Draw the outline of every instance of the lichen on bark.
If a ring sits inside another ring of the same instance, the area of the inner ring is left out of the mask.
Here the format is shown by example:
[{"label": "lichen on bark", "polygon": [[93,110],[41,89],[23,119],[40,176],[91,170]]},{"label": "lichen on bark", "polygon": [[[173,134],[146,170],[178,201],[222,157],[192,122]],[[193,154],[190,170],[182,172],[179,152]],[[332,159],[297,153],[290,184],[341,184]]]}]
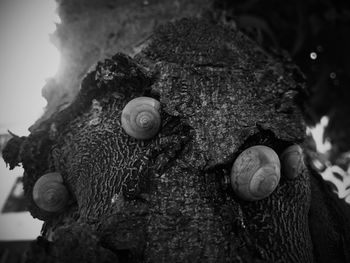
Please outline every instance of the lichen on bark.
[{"label": "lichen on bark", "polygon": [[[49,240],[47,254],[55,253],[55,261],[70,262],[64,252],[77,242],[63,242],[70,230],[68,241],[82,236],[78,243],[82,248],[78,253],[84,253],[84,245],[96,258],[107,249],[106,263],[117,259],[122,262],[303,262],[322,261],[319,252],[322,248],[311,225],[315,222],[338,234],[338,238],[330,240],[332,247],[338,247],[339,259],[348,257],[344,249],[349,243],[344,221],[331,217],[327,219],[332,225],[321,225],[322,218],[309,219],[309,212],[314,210],[312,201],[330,193],[318,193],[319,185],[307,168],[303,169],[295,180],[287,180],[283,175],[277,189],[268,198],[251,203],[239,199],[231,189],[222,184],[223,177],[228,175],[233,162],[237,155],[249,146],[260,144],[271,146],[279,155],[287,146],[304,141],[305,129],[298,101],[305,85],[294,80],[301,72],[286,58],[276,58],[269,55],[241,32],[203,20],[184,19],[164,26],[155,31],[147,47],[133,58],[119,53],[101,63],[83,79],[80,92],[70,106],[38,125],[20,145],[19,156],[3,154],[5,161],[12,164],[21,161],[25,170],[24,184],[32,215],[47,221],[42,235]],[[122,109],[132,99],[140,96],[148,96],[160,100],[162,124],[158,136],[146,141],[138,141],[127,135],[121,127],[120,120]],[[58,215],[41,211],[33,202],[31,192],[35,181],[45,173],[54,171],[61,173],[73,201],[66,210]],[[320,204],[325,211],[333,211],[330,204]],[[11,151],[8,147],[5,152],[17,152],[16,147]],[[334,212],[346,214],[343,208]],[[82,240],[89,235],[92,240]]]}]

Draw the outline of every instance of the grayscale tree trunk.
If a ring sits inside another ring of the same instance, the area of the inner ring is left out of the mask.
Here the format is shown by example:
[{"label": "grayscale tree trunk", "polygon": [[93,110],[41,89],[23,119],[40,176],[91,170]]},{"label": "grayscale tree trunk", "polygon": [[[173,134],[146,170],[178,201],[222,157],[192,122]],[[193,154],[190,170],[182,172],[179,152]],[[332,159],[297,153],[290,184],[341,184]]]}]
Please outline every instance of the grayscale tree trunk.
[{"label": "grayscale tree trunk", "polygon": [[[252,40],[236,29],[204,18],[179,19],[152,30],[156,23],[147,20],[156,10],[163,10],[160,3],[149,2],[146,7],[141,5],[132,6],[135,16],[150,10],[146,20],[136,18],[130,22],[123,14],[126,10],[123,5],[114,8],[111,0],[112,17],[118,20],[127,34],[135,35],[134,43],[142,42],[139,48],[117,39],[116,54],[89,53],[94,49],[81,45],[93,60],[102,57],[110,57],[98,63],[83,77],[80,86],[77,79],[67,81],[72,95],[64,96],[66,90],[57,88],[62,96],[58,97],[50,83],[46,89],[50,104],[47,114],[31,128],[29,137],[13,137],[2,153],[10,168],[22,163],[24,170],[24,187],[31,215],[45,221],[42,234],[31,246],[26,262],[350,262],[350,208],[332,193],[320,176],[309,167],[307,159],[294,180],[288,179],[282,170],[281,180],[272,194],[262,200],[246,201],[238,197],[227,180],[230,176],[232,166],[238,155],[250,146],[261,145],[269,146],[280,156],[287,147],[296,144],[303,146],[305,138],[305,125],[302,112],[305,89],[302,74],[286,55],[269,55]],[[121,124],[121,115],[126,103],[137,97],[149,97],[160,101],[160,131],[148,140],[137,140],[126,133]],[[66,206],[58,212],[49,212],[39,208],[33,199],[33,188],[39,177],[53,172],[61,175],[69,196]],[[176,1],[181,16],[193,16],[198,6],[206,7],[194,1]],[[81,21],[71,16],[58,35],[62,45],[69,45],[69,39],[62,40],[69,24]],[[58,98],[66,98],[64,106],[54,101]],[[88,70],[79,64],[82,76]],[[156,14],[163,23],[168,19]],[[59,77],[55,85],[64,85]],[[175,13],[172,18],[182,18]],[[101,44],[107,39],[102,37]]]}]

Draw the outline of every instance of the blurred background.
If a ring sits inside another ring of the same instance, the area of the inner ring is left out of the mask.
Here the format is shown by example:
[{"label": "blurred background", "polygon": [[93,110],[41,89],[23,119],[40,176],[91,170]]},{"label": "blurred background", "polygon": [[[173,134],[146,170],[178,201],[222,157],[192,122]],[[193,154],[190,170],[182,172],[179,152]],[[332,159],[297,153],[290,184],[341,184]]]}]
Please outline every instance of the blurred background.
[{"label": "blurred background", "polygon": [[[78,91],[80,81],[91,67],[98,61],[119,52],[123,52],[132,55],[142,48],[142,44],[150,35],[154,27],[167,21],[183,17],[203,15],[240,29],[254,39],[268,51],[277,55],[287,51],[306,76],[308,94],[303,99],[305,116],[308,126],[306,133],[308,135],[306,156],[311,163],[322,175],[339,197],[350,203],[350,109],[350,7],[348,1],[314,0],[165,0],[29,0],[0,0],[0,144],[1,150],[11,137],[8,130],[20,136],[29,135],[29,127],[51,116],[52,113],[63,108],[70,103]],[[0,262],[21,262],[23,258],[23,248],[40,234],[42,222],[32,218],[26,210],[21,178],[23,172],[20,167],[10,171],[0,159]]]},{"label": "blurred background", "polygon": [[[47,102],[41,95],[41,90],[48,78],[54,76],[59,66],[59,51],[50,41],[50,34],[54,32],[56,28],[55,23],[60,22],[56,11],[56,1],[33,0],[29,1],[17,0],[0,0],[0,145],[1,151],[10,136],[8,130],[22,136],[29,134],[28,128],[43,114]],[[0,164],[0,262],[20,262],[24,259],[23,252],[31,240],[35,239],[40,233],[42,222],[32,218],[26,207],[23,193],[22,176],[23,172],[22,168],[18,167],[10,171],[1,157]]]}]

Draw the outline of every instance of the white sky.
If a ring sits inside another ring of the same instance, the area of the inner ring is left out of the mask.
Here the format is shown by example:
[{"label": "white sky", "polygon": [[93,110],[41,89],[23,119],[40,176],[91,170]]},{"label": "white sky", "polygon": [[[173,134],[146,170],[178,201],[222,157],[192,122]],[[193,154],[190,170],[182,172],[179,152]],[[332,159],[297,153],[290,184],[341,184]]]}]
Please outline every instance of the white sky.
[{"label": "white sky", "polygon": [[[0,133],[4,133],[8,129],[19,135],[28,135],[28,129],[41,115],[46,104],[45,99],[40,95],[46,79],[55,75],[59,64],[59,54],[57,50],[49,41],[49,34],[54,32],[56,23],[60,21],[55,12],[56,4],[54,0],[0,0]],[[35,239],[40,233],[42,222],[32,218],[28,212],[22,213],[12,213],[0,214],[0,240],[12,240]],[[10,172],[0,156],[0,211],[7,198],[17,177],[23,174],[22,169],[18,168]]]},{"label": "white sky", "polygon": [[40,116],[46,103],[45,99],[41,95],[41,90],[45,83],[45,79],[55,75],[59,62],[59,54],[57,50],[49,41],[49,34],[55,31],[55,22],[59,22],[58,16],[54,13],[56,6],[55,0],[0,0],[0,133],[9,129],[20,135],[28,135],[27,128],[36,121]]},{"label": "white sky", "polygon": [[[19,213],[10,213],[0,214],[0,240],[32,240],[39,236],[40,232],[43,222],[39,220],[32,217],[29,212],[21,212]],[[24,169],[20,168],[16,168],[10,172],[1,159],[0,161],[0,212],[8,197],[17,178],[22,175]]]}]

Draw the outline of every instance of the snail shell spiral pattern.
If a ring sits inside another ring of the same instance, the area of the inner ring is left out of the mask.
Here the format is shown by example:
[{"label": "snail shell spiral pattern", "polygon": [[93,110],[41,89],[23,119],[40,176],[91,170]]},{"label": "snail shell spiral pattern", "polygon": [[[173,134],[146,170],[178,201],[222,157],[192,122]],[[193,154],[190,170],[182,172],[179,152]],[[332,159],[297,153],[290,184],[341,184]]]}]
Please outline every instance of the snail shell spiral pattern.
[{"label": "snail shell spiral pattern", "polygon": [[40,177],[36,182],[33,188],[33,199],[36,205],[43,210],[50,212],[58,212],[64,209],[68,202],[69,198],[69,194],[67,188],[63,185],[63,181],[62,176],[58,173],[54,172],[52,173],[48,173]]},{"label": "snail shell spiral pattern", "polygon": [[148,97],[139,97],[130,101],[123,109],[121,119],[122,127],[126,133],[132,137],[137,139],[144,140],[149,139],[155,136],[158,132],[160,128],[161,120],[159,111],[160,109],[160,102],[155,99]]},{"label": "snail shell spiral pattern", "polygon": [[244,200],[251,201],[260,200],[270,195],[274,191],[278,184],[280,179],[280,161],[276,152],[267,146],[259,145],[248,148],[238,156],[233,165],[231,172],[231,184],[236,194]]}]

